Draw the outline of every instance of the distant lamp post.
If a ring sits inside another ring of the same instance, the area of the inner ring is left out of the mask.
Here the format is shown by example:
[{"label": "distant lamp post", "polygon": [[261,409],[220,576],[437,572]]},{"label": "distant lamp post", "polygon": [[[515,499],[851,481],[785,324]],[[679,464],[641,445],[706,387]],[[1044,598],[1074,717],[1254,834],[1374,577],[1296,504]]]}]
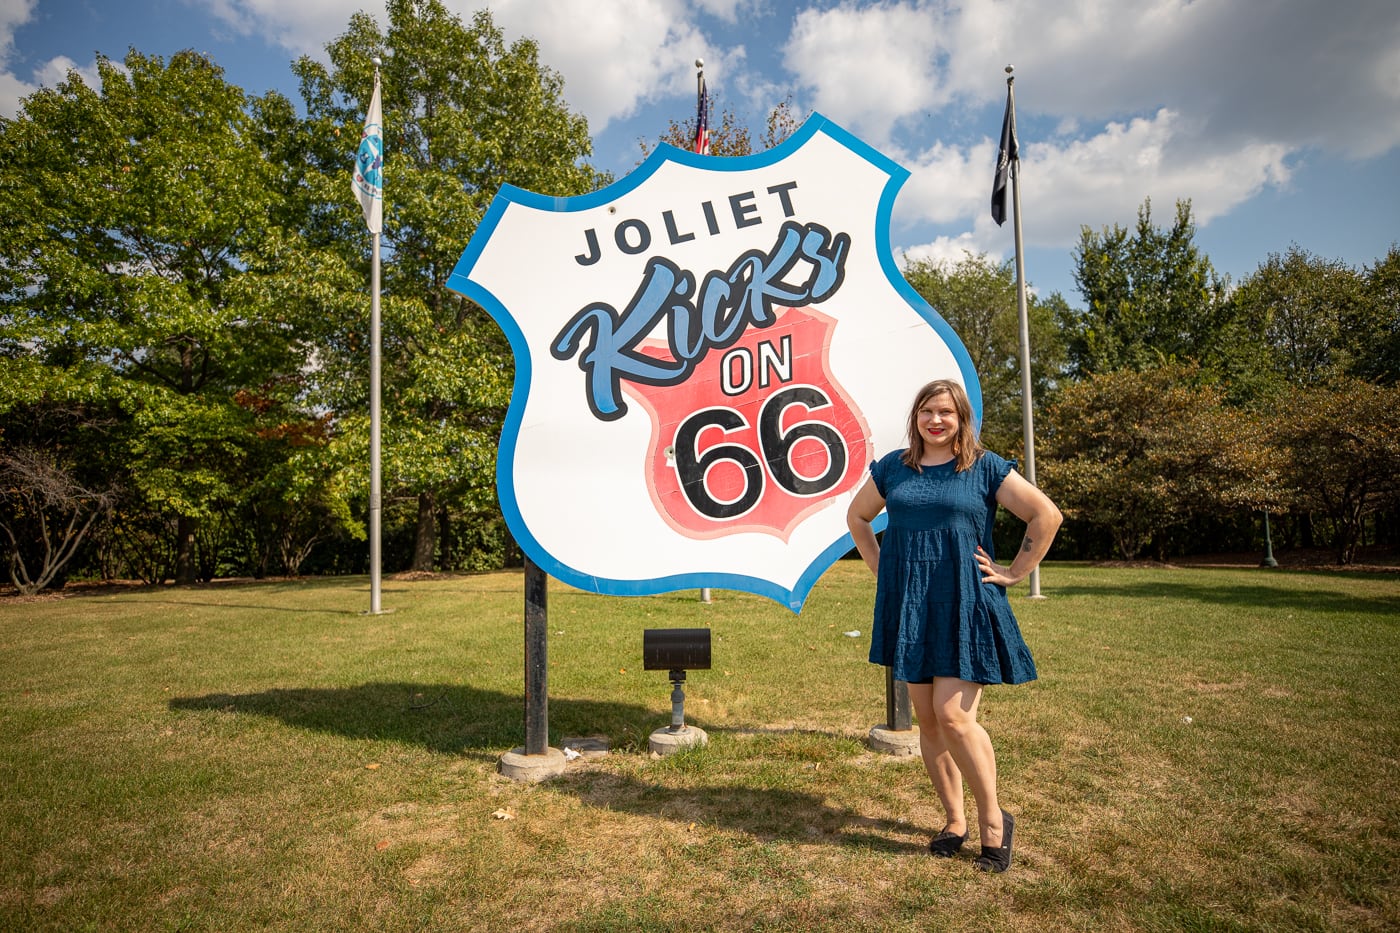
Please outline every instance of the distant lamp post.
[{"label": "distant lamp post", "polygon": [[1273,554],[1269,517],[1269,513],[1265,510],[1264,517],[1265,555],[1260,565],[1262,567],[1273,568],[1279,565]]}]

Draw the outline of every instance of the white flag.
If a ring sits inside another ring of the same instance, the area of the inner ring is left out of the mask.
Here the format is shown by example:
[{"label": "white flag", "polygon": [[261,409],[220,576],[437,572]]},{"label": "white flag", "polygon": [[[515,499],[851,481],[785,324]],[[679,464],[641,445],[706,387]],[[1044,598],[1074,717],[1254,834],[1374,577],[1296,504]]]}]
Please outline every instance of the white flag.
[{"label": "white flag", "polygon": [[359,146],[352,181],[353,190],[361,204],[369,232],[377,234],[382,230],[383,196],[383,135],[379,76],[376,71],[374,87]]}]

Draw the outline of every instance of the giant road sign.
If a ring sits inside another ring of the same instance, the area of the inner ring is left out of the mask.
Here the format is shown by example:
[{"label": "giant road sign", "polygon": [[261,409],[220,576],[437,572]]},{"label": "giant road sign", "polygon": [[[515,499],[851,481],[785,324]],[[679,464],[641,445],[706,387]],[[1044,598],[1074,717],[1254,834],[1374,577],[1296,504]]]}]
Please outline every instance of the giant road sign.
[{"label": "giant road sign", "polygon": [[980,416],[980,392],[968,355],[952,330],[901,278],[887,238],[891,205],[908,172],[818,114],[775,150],[737,159],[702,156],[663,146],[627,177],[591,195],[557,199],[506,186],[495,198],[448,283],[487,309],[506,332],[515,355],[515,384],[498,455],[498,492],[507,523],[527,555],[547,573],[574,586],[601,593],[634,595],[703,587],[744,590],[768,596],[797,611],[820,574],[851,547],[844,512],[875,456],[904,445],[905,418],[917,387],[940,376],[964,382]]}]

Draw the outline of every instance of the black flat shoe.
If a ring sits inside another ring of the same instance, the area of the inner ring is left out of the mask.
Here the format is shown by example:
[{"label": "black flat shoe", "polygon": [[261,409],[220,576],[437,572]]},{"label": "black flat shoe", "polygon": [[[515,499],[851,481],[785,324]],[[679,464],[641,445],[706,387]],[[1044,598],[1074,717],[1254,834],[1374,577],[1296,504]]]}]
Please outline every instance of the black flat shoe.
[{"label": "black flat shoe", "polygon": [[1014,819],[1010,814],[1003,810],[1003,822],[1002,845],[995,847],[981,846],[981,855],[974,860],[974,867],[981,871],[992,873],[1000,873],[1005,871],[1010,867],[1014,824]]},{"label": "black flat shoe", "polygon": [[951,858],[959,852],[966,839],[966,833],[959,835],[954,834],[945,827],[942,831],[931,840],[928,846],[930,853],[936,857]]}]

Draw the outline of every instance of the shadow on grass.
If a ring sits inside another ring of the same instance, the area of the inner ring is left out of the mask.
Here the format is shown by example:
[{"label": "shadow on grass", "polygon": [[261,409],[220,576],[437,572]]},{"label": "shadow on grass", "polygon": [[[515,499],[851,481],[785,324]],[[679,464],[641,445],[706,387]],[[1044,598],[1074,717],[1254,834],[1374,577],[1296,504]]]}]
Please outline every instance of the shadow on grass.
[{"label": "shadow on grass", "polygon": [[174,612],[192,608],[259,612],[282,613],[301,615],[331,615],[345,617],[351,617],[368,614],[357,610],[303,607],[299,606],[278,606],[265,603],[240,603],[225,601],[211,602],[183,601],[155,601],[145,604],[155,608],[164,608]]},{"label": "shadow on grass", "polygon": [[[740,762],[708,757],[703,750],[659,762],[642,777],[589,769],[569,772],[549,785],[595,808],[686,824],[693,823],[745,833],[761,842],[774,840],[846,846],[902,854],[922,851],[927,832],[919,827],[864,816],[830,805],[822,795],[772,785],[773,775],[754,773],[746,784],[744,771],[779,762],[786,756],[780,743]],[[266,717],[296,728],[359,740],[388,741],[420,746],[434,752],[493,760],[499,751],[523,744],[524,703],[522,696],[452,684],[389,682],[338,688],[288,688],[241,694],[219,693],[170,699],[168,707],[175,712]],[[551,737],[600,734],[610,736],[615,748],[630,741],[643,749],[650,731],[663,723],[657,709],[619,703],[552,698],[549,705]],[[820,740],[822,736],[796,735],[798,739]],[[775,730],[776,741],[792,730]],[[702,784],[711,775],[722,783]]]},{"label": "shadow on grass", "polygon": [[[1400,599],[1360,596],[1342,589],[1320,589],[1296,590],[1272,586],[1266,583],[1236,584],[1214,584],[1183,582],[1167,574],[1159,581],[1137,581],[1129,583],[1071,584],[1053,587],[1053,594],[1067,597],[1118,598],[1161,598],[1249,608],[1265,608],[1278,609],[1302,606],[1314,611],[1329,612],[1364,612],[1376,615],[1400,617]],[[1339,587],[1345,586],[1344,580],[1338,580]]]},{"label": "shadow on grass", "polygon": [[[455,753],[475,749],[496,749],[524,744],[524,699],[520,696],[455,684],[369,683],[353,687],[272,689],[248,694],[217,693],[169,700],[170,709],[178,711],[212,711],[225,714],[263,716],[299,728],[355,739],[392,741],[421,746],[437,753]],[[658,718],[657,710],[628,704],[551,698],[548,705],[552,735],[606,734],[615,737],[646,736]]]},{"label": "shadow on grass", "polygon": [[[850,810],[831,805],[823,795],[764,785],[772,781],[756,774],[750,783],[730,772],[724,761],[704,764],[698,762],[694,767],[702,780],[711,771],[726,781],[695,786],[677,786],[604,771],[582,771],[551,783],[551,787],[574,794],[589,807],[661,820],[688,827],[734,831],[750,835],[757,841],[837,845],[870,851],[904,855],[925,853],[930,831],[917,825],[864,816]],[[734,850],[721,847],[730,859]],[[756,872],[764,867],[757,863],[753,867]]]}]

